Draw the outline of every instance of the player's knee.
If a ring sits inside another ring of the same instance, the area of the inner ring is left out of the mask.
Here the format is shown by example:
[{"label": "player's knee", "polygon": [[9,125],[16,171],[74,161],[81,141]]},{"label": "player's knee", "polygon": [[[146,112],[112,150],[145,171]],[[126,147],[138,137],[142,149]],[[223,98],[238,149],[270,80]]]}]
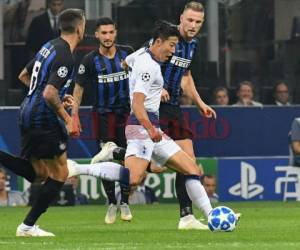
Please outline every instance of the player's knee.
[{"label": "player's knee", "polygon": [[130,185],[132,186],[136,186],[140,184],[141,182],[141,177],[136,175],[132,175],[131,173],[130,178]]},{"label": "player's knee", "polygon": [[187,170],[187,174],[190,175],[195,175],[200,176],[202,175],[202,171],[201,170],[196,164],[197,163],[193,164],[193,166]]},{"label": "player's knee", "polygon": [[49,173],[50,176],[55,179],[59,181],[65,182],[67,180],[69,172],[68,171],[67,165],[64,164],[60,165],[58,164],[56,168],[52,169],[51,173]]}]

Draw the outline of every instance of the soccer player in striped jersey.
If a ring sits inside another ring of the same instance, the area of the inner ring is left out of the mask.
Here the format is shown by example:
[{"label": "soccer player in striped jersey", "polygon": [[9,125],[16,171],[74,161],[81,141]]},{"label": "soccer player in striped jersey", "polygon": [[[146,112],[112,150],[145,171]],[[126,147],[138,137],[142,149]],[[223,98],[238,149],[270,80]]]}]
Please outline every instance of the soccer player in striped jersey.
[{"label": "soccer player in striped jersey", "polygon": [[[209,118],[211,117],[215,118],[216,114],[214,110],[203,102],[196,89],[190,70],[193,59],[198,42],[195,37],[199,33],[204,21],[204,9],[201,3],[195,1],[191,1],[185,5],[183,12],[180,17],[179,31],[181,36],[177,45],[175,53],[166,64],[162,65],[162,72],[164,79],[164,88],[162,92],[160,111],[160,125],[162,130],[168,135],[195,161],[192,139],[192,133],[188,126],[188,122],[185,120],[180,107],[180,93],[182,88],[184,93],[192,97],[193,101],[200,111],[202,115]],[[178,229],[203,229],[201,223],[195,219],[192,210],[192,203],[187,193],[185,186],[185,176],[177,172],[176,181],[176,191],[180,206],[180,219]],[[202,174],[199,169],[199,174]]]},{"label": "soccer player in striped jersey", "polygon": [[[115,44],[117,33],[116,23],[110,18],[104,17],[97,20],[95,35],[100,44],[99,48],[86,55],[81,61],[76,78],[76,83],[73,94],[76,104],[73,109],[72,113],[78,115],[78,108],[81,102],[84,89],[88,84],[92,84],[94,96],[93,111],[94,133],[97,137],[99,145],[105,143],[106,147],[115,142],[119,146],[126,147],[125,129],[125,125],[129,112],[129,102],[128,73],[121,67],[121,63],[126,57],[126,56],[133,52],[132,48]],[[111,224],[116,221],[117,207],[117,201],[115,195],[115,183],[109,181],[103,180],[103,185],[107,195],[109,205],[105,220],[106,224]],[[120,207],[122,220],[129,221],[133,218],[128,205],[129,188],[121,185],[121,202]],[[91,163],[95,162],[94,158]]]},{"label": "soccer player in striped jersey", "polygon": [[22,156],[30,161],[31,164],[37,169],[43,169],[48,172],[48,177],[43,186],[40,193],[28,214],[22,224],[17,227],[16,236],[54,236],[54,234],[41,229],[35,224],[39,217],[45,212],[54,198],[58,195],[60,190],[68,176],[67,161],[67,141],[68,135],[75,135],[79,133],[78,127],[74,126],[72,118],[66,111],[63,105],[62,100],[72,80],[74,69],[74,61],[72,53],[79,42],[82,40],[85,28],[85,18],[82,10],[74,9],[67,9],[60,14],[59,19],[59,25],[62,35],[58,38],[50,41],[43,46],[26,68],[24,77],[27,85],[29,85],[29,91],[20,107],[19,124],[21,135]]}]

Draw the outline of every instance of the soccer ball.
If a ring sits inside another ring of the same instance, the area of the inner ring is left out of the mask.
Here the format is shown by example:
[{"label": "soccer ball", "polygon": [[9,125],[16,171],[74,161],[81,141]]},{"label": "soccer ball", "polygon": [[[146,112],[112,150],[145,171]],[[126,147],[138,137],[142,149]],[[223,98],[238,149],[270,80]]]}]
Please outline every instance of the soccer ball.
[{"label": "soccer ball", "polygon": [[220,231],[225,232],[229,232],[234,230],[236,226],[236,222],[237,222],[235,214],[232,209],[229,208],[225,206],[218,206],[211,211],[208,217],[208,226],[211,231],[214,232]]}]

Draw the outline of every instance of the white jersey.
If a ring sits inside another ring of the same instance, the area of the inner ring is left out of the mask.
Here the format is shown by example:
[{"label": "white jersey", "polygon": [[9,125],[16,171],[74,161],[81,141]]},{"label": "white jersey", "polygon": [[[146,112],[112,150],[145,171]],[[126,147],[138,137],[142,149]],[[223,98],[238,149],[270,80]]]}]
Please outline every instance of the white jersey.
[{"label": "white jersey", "polygon": [[143,48],[130,55],[126,59],[127,63],[131,69],[129,76],[129,83],[130,97],[131,103],[133,98],[133,93],[142,93],[146,96],[144,104],[144,107],[147,112],[151,112],[158,113],[160,103],[161,99],[161,94],[163,87],[163,79],[160,66],[158,62],[154,60],[148,50]]}]

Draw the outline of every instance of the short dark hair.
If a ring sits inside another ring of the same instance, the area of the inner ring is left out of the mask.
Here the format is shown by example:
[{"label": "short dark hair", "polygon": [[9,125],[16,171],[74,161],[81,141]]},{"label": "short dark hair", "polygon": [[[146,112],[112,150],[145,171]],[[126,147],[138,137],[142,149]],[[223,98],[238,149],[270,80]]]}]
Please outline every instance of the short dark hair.
[{"label": "short dark hair", "polygon": [[277,91],[278,86],[281,85],[285,85],[289,90],[289,87],[287,83],[283,80],[277,80],[275,83],[275,85],[273,89],[273,93],[276,93]]},{"label": "short dark hair", "polygon": [[155,23],[155,27],[153,33],[153,42],[155,42],[155,40],[159,38],[163,40],[163,41],[168,39],[169,37],[174,36],[180,38],[180,34],[178,29],[177,26],[168,22],[163,20],[160,20]]},{"label": "short dark hair", "polygon": [[105,25],[114,25],[116,29],[116,24],[111,18],[107,17],[102,17],[98,19],[96,23],[96,28],[97,30],[100,26]]},{"label": "short dark hair", "polygon": [[202,4],[199,2],[193,1],[188,2],[184,7],[184,10],[183,11],[190,9],[194,11],[200,12],[204,12],[204,8]]},{"label": "short dark hair", "polygon": [[219,86],[215,88],[213,92],[213,94],[214,98],[216,96],[218,92],[223,91],[228,95],[228,91],[226,87],[220,86]]},{"label": "short dark hair", "polygon": [[209,174],[205,174],[201,176],[200,179],[201,183],[204,184],[205,177],[206,178],[211,179],[215,179],[217,178],[213,175]]},{"label": "short dark hair", "polygon": [[76,30],[76,28],[80,22],[82,22],[84,18],[84,11],[80,9],[75,9],[71,8],[73,9],[67,9],[63,11],[60,13],[58,21],[59,25],[59,29],[60,29],[62,33],[74,33]]},{"label": "short dark hair", "polygon": [[63,0],[47,0],[46,3],[47,7],[48,6],[52,3],[56,1],[59,1],[63,3],[65,1]]},{"label": "short dark hair", "polygon": [[252,90],[254,93],[254,86],[251,81],[245,80],[243,81],[238,84],[237,91],[239,91],[240,90],[242,86],[249,86]]}]

